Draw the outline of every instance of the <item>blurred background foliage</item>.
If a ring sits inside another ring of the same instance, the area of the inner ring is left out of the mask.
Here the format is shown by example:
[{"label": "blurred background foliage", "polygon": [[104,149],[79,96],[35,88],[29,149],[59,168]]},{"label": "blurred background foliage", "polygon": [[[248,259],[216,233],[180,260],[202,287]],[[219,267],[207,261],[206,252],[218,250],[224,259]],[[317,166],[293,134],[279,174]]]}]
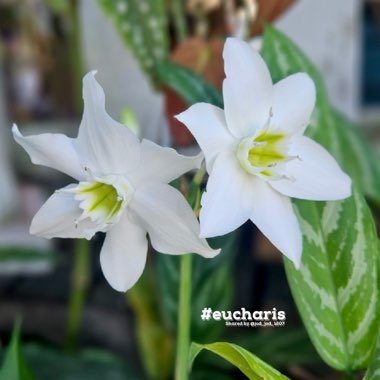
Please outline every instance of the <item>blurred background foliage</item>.
[{"label": "blurred background foliage", "polygon": [[[250,40],[254,46],[260,46],[264,23],[278,23],[287,31],[287,24],[298,25],[287,32],[301,34],[309,45],[323,57],[312,66],[299,50],[289,51],[289,46],[284,43],[290,71],[308,71],[318,85],[318,123],[326,128],[313,128],[310,133],[331,151],[354,180],[359,192],[367,197],[377,224],[380,201],[380,178],[378,154],[380,87],[378,65],[380,54],[380,7],[376,1],[336,1],[335,6],[326,0],[313,5],[304,0],[127,0],[87,2],[78,0],[0,0],[0,221],[0,329],[2,365],[0,380],[59,379],[171,379],[173,370],[178,297],[179,258],[150,252],[148,265],[138,284],[124,295],[114,292],[102,277],[97,255],[103,239],[100,233],[86,248],[69,240],[46,241],[29,236],[27,232],[31,217],[53,189],[67,184],[69,179],[43,168],[33,167],[10,139],[10,124],[14,121],[21,124],[29,134],[38,131],[58,131],[75,136],[81,115],[81,78],[88,69],[97,68],[111,99],[107,105],[114,117],[127,122],[132,118],[141,135],[161,143],[174,146],[186,154],[196,151],[195,142],[187,130],[172,117],[190,104],[202,101],[224,106],[220,91],[224,75],[222,53],[225,36],[233,35]],[[290,292],[280,255],[253,225],[246,225],[234,234],[209,241],[211,245],[223,248],[222,253],[211,261],[196,256],[193,263],[192,340],[202,344],[226,340],[240,345],[293,379],[336,379],[338,375],[324,363],[314,348],[299,316]],[[221,310],[234,310],[243,307],[249,310],[286,310],[286,327],[269,329],[226,328],[221,322],[205,322],[200,319],[200,310],[206,306]],[[233,366],[204,351],[195,361],[191,379],[234,379],[245,378]],[[262,51],[275,82],[291,72],[282,72],[274,45],[277,40],[274,30],[268,28]],[[326,58],[320,44],[326,45],[330,55],[342,55],[345,61],[354,60],[350,88],[344,75],[347,63]],[[331,29],[324,36],[325,40],[316,43],[310,20],[317,15],[324,15],[317,23]],[[172,184],[187,193],[191,184],[188,177]],[[354,54],[360,54],[362,65],[358,67]],[[130,106],[136,113],[131,115],[124,108]]]}]

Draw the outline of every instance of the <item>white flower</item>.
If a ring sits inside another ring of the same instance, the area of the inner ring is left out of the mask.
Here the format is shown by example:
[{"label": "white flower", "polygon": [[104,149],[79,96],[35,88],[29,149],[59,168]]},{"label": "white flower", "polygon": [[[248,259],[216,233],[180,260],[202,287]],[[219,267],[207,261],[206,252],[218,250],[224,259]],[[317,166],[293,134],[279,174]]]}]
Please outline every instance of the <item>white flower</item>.
[{"label": "white flower", "polygon": [[180,254],[194,252],[206,257],[213,257],[220,251],[210,249],[205,239],[199,238],[199,225],[193,212],[183,196],[168,183],[182,174],[201,165],[202,156],[192,157],[181,156],[172,148],[163,148],[147,140],[140,142],[128,128],[113,120],[105,111],[105,96],[103,90],[94,77],[95,71],[85,75],[83,83],[84,113],[77,139],[72,139],[60,134],[46,134],[23,137],[15,125],[13,129],[14,138],[29,154],[33,163],[54,168],[76,179],[78,183],[72,184],[55,192],[42,207],[33,219],[30,229],[31,233],[48,238],[56,237],[67,238],[90,238],[99,230],[107,233],[100,257],[103,274],[114,289],[124,291],[132,287],[141,275],[145,265],[148,245],[146,235],[149,234],[151,243],[156,250],[170,254]]},{"label": "white flower", "polygon": [[313,81],[304,73],[294,74],[273,85],[268,69],[260,55],[246,43],[238,39],[228,38],[224,48],[224,54],[226,78],[223,84],[224,110],[209,104],[198,103],[176,117],[192,132],[204,153],[210,178],[201,202],[202,206],[200,216],[201,236],[208,237],[226,234],[240,226],[250,218],[279,250],[299,266],[302,252],[302,237],[299,225],[289,197],[313,200],[334,200],[346,198],[351,195],[351,180],[340,168],[333,157],[321,146],[303,135],[315,104],[315,87]]}]

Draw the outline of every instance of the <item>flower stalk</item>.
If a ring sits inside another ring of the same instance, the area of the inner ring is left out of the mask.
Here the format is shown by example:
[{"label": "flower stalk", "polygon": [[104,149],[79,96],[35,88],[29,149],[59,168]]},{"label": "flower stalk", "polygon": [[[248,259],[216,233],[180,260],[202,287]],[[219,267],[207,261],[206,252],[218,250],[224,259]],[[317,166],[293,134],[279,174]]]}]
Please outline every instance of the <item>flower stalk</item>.
[{"label": "flower stalk", "polygon": [[178,316],[177,343],[175,379],[178,380],[187,380],[189,372],[189,357],[190,341],[191,319],[191,284],[192,262],[192,254],[181,255],[180,272],[180,284],[179,293]]},{"label": "flower stalk", "polygon": [[71,275],[71,285],[68,310],[68,316],[66,333],[64,345],[66,352],[73,352],[77,347],[78,335],[82,321],[83,311],[87,293],[90,273],[90,245],[88,241],[84,239],[75,240],[75,246],[73,267]]}]

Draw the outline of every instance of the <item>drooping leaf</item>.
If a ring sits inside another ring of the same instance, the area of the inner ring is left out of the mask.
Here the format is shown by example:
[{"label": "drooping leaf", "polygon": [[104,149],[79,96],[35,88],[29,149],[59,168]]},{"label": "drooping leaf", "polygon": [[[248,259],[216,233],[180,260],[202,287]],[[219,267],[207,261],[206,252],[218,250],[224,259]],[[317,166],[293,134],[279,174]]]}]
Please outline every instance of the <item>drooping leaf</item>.
[{"label": "drooping leaf", "polygon": [[21,349],[20,334],[20,325],[21,324],[17,323],[13,331],[11,340],[9,345],[6,351],[0,371],[0,380],[36,380],[36,378],[29,367],[25,360],[24,355]]},{"label": "drooping leaf", "polygon": [[169,50],[167,24],[167,16],[165,0],[98,0],[103,9],[110,17],[117,29],[124,42],[126,43],[144,71],[152,77],[155,72],[155,66],[167,58]]},{"label": "drooping leaf", "polygon": [[160,80],[164,85],[166,85],[176,92],[190,105],[199,102],[206,102],[221,107],[223,106],[223,99],[221,93],[212,85],[196,73],[187,68],[169,61],[165,61],[157,66],[157,73]]},{"label": "drooping leaf", "polygon": [[306,134],[324,146],[332,154],[351,177],[359,190],[380,204],[380,170],[378,157],[373,147],[369,143],[360,128],[354,125],[341,115],[333,110],[329,102],[326,90],[321,77],[317,70],[301,50],[289,39],[271,26],[266,26],[262,54],[270,70],[274,83],[292,74],[299,72],[307,72],[315,82],[317,90],[317,104],[312,116],[310,124],[306,130]]},{"label": "drooping leaf", "polygon": [[202,345],[197,343],[192,343],[191,347],[190,362],[192,363],[200,352],[203,350],[208,350],[216,354],[228,361],[236,367],[251,380],[286,380],[288,378],[250,352],[237,345],[225,342],[218,342],[216,343]]}]

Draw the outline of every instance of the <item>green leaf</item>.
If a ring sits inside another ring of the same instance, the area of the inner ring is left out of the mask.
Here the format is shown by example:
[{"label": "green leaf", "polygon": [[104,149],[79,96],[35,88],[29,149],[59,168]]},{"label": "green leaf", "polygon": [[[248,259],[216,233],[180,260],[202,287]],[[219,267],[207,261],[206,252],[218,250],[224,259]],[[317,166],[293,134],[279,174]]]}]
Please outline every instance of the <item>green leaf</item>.
[{"label": "green leaf", "polygon": [[[40,380],[72,380],[76,379],[85,380],[140,380],[143,378],[136,375],[122,360],[107,352],[93,349],[88,349],[81,351],[77,356],[68,355],[58,350],[40,345],[31,343],[25,346],[24,350],[26,359]],[[12,380],[10,377],[5,380]]]},{"label": "green leaf", "polygon": [[[374,351],[379,327],[378,320],[378,296],[376,263],[377,249],[377,239],[373,219],[364,199],[357,187],[369,191],[366,187],[371,180],[376,183],[371,170],[368,166],[371,160],[369,156],[364,160],[358,149],[354,150],[349,142],[355,132],[331,109],[321,78],[312,64],[298,48],[287,38],[271,27],[267,27],[265,32],[263,54],[275,82],[293,73],[302,71],[308,73],[316,83],[317,91],[317,102],[307,134],[318,141],[330,151],[352,177],[355,185],[352,198],[337,202],[311,202],[298,200],[294,202],[303,234],[304,249],[301,268],[297,271],[289,260],[285,260],[287,277],[300,314],[312,340],[321,357],[332,367],[349,372],[367,367]],[[362,179],[367,169],[370,174],[366,181]],[[357,165],[363,165],[364,169]]]},{"label": "green leaf", "polygon": [[9,345],[6,351],[0,371],[0,380],[34,380],[36,379],[26,363],[25,359],[21,350],[20,337],[20,325],[21,324],[17,323],[13,331],[11,340]]},{"label": "green leaf", "polygon": [[169,51],[169,47],[167,27],[168,22],[165,1],[166,0],[98,0],[102,8],[110,17],[122,38],[138,61],[143,70],[153,77],[155,72],[155,66],[162,61],[168,58]]},{"label": "green leaf", "polygon": [[237,345],[225,342],[218,342],[216,343],[202,345],[197,343],[192,343],[190,357],[191,355],[190,362],[192,363],[200,352],[205,349],[210,351],[228,361],[238,368],[242,373],[252,380],[277,380],[275,379],[284,380],[289,378],[283,375],[275,369],[248,351]]},{"label": "green leaf", "polygon": [[304,251],[301,266],[298,271],[290,261],[285,260],[285,264],[288,280],[300,314],[314,344],[319,353],[328,364],[336,369],[350,371],[365,368],[371,359],[375,348],[378,331],[378,296],[376,258],[377,248],[377,239],[375,227],[369,210],[363,198],[355,191],[353,197],[339,202],[322,202],[318,204],[305,201],[295,201],[296,209],[303,234]]},{"label": "green leaf", "polygon": [[196,73],[184,67],[168,61],[165,61],[157,66],[157,73],[160,80],[164,85],[166,85],[176,92],[190,105],[199,102],[205,102],[213,104],[219,107],[223,107],[223,99],[221,93],[212,85]]},{"label": "green leaf", "polygon": [[306,130],[306,134],[323,145],[338,161],[346,172],[350,175],[358,189],[380,204],[380,169],[378,164],[378,158],[373,148],[368,142],[362,131],[351,123],[345,118],[333,110],[329,102],[326,90],[322,80],[318,72],[311,62],[299,48],[279,31],[270,26],[266,26],[263,45],[262,54],[270,70],[274,83],[292,74],[299,72],[307,72],[316,83],[317,95],[316,107],[313,113],[310,124]]}]

